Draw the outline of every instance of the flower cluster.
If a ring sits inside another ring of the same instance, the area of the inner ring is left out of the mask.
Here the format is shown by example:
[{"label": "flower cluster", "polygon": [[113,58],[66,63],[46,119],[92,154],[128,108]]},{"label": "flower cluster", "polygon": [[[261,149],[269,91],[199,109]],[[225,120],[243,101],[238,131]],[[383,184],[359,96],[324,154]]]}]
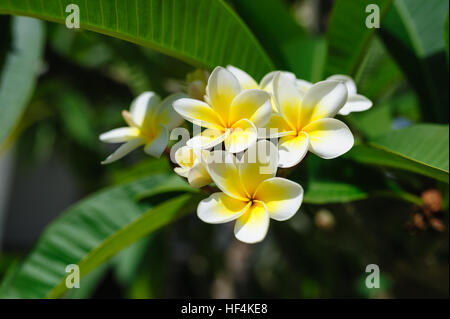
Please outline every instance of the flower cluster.
[{"label": "flower cluster", "polygon": [[303,198],[303,189],[300,185],[285,178],[276,177],[277,167],[286,168],[298,165],[309,151],[325,159],[332,159],[345,153],[353,146],[354,140],[350,129],[341,121],[334,118],[336,114],[346,115],[352,112],[368,110],[373,104],[366,97],[357,94],[356,85],[349,76],[335,75],[315,84],[297,78],[290,72],[278,71],[270,72],[258,83],[244,71],[232,66],[226,68],[216,67],[210,75],[204,72],[196,73],[188,87],[189,96],[181,94],[172,95],[162,101],[152,92],[143,93],[132,103],[130,112],[123,110],[123,116],[129,127],[119,128],[101,135],[100,140],[107,142],[126,142],[102,163],[109,163],[122,157],[139,146],[144,145],[145,152],[158,158],[167,147],[169,130],[179,126],[184,119],[203,129],[175,151],[174,160],[178,166],[174,169],[177,174],[186,178],[192,186],[198,188],[214,183],[219,190],[200,202],[197,211],[198,218],[208,223],[223,223],[236,220],[234,231],[237,239],[247,243],[255,243],[263,240],[268,230],[270,218],[281,221],[291,218],[299,209]]}]

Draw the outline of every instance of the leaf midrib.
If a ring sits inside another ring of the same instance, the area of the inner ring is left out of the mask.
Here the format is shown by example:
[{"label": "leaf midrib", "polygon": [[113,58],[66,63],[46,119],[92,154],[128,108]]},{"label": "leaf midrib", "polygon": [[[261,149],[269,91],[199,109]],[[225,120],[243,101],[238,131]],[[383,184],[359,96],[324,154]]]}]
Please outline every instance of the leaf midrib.
[{"label": "leaf midrib", "polygon": [[[159,51],[167,55],[172,56],[196,67],[211,69],[216,66],[209,61],[205,62],[189,53],[182,48],[181,51],[173,50],[172,46],[165,46],[157,43],[152,34],[151,40],[141,40],[139,37],[139,29],[135,36],[123,32],[119,32],[103,27],[99,27],[93,24],[89,20],[89,15],[86,11],[86,22],[81,24],[80,29],[91,31],[114,37]],[[235,23],[239,25],[252,43],[256,47],[260,53],[260,57],[264,62],[269,70],[274,70],[274,65],[263,48],[249,28],[247,26],[233,10],[222,0],[214,0],[220,3],[224,10],[234,19]],[[27,10],[18,10],[14,8],[9,3],[9,8],[0,8],[0,14],[6,14],[24,16],[28,16],[40,19],[44,19],[48,21],[63,24],[64,22],[64,14],[61,12],[61,18],[48,15],[43,9],[41,13],[36,13],[30,10],[29,5]],[[249,63],[254,63],[258,59],[254,59]],[[115,1],[114,6],[117,11],[117,6]],[[86,1],[85,2],[86,10],[88,7]],[[62,9],[61,1],[59,0],[60,6]],[[118,24],[116,24],[116,29],[117,31]],[[137,27],[139,27],[139,23],[137,23]],[[41,0],[41,6],[43,5]]]},{"label": "leaf midrib", "polygon": [[431,168],[444,173],[449,174],[449,171],[421,161],[410,157],[401,153],[395,151],[385,146],[383,146],[374,142],[369,142],[369,144],[373,147],[384,151],[395,155],[421,165]]},{"label": "leaf midrib", "polygon": [[[80,268],[80,277],[82,278],[97,267],[89,267],[90,259],[97,255],[101,256],[101,251],[111,243],[121,238],[123,234],[128,232],[137,225],[149,218],[149,215],[156,210],[160,210],[169,205],[175,203],[187,203],[194,198],[195,194],[186,194],[165,202],[155,207],[151,208],[146,212],[130,223],[125,227],[120,229],[116,232],[107,237],[98,245],[86,255],[77,263]],[[67,290],[65,286],[65,277],[63,277],[55,287],[47,294],[46,298],[49,299],[58,298]],[[191,210],[187,209],[190,205],[186,205],[177,215],[172,221],[178,219],[187,214]],[[99,258],[101,264],[113,256],[115,254],[106,254],[108,255]],[[136,239],[137,240],[145,235],[145,234]],[[124,247],[128,246],[130,244],[126,244]],[[86,265],[88,265],[87,270]]]}]

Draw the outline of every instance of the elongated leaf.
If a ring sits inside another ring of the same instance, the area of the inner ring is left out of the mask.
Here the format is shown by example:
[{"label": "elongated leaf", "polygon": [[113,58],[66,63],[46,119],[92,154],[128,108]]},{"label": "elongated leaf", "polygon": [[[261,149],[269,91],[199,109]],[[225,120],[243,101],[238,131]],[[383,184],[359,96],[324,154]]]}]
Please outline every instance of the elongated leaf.
[{"label": "elongated leaf", "polygon": [[341,182],[318,181],[314,181],[310,183],[305,191],[304,200],[305,203],[315,204],[338,203],[348,202],[358,200],[364,199],[368,198],[369,194],[365,191],[358,187],[354,185]]},{"label": "elongated leaf", "polygon": [[59,297],[66,291],[65,278],[67,274],[65,270],[68,264],[77,264],[80,269],[80,275],[84,276],[102,264],[122,249],[146,235],[180,217],[185,213],[192,211],[193,194],[189,193],[173,198],[155,206],[148,202],[138,202],[134,199],[142,192],[154,187],[158,187],[170,180],[179,178],[173,175],[157,174],[123,185],[104,190],[91,196],[70,208],[59,218],[48,227],[31,253],[21,267],[7,283],[0,288],[0,296],[4,298],[54,298]]},{"label": "elongated leaf", "polygon": [[[310,36],[295,20],[293,15],[289,10],[283,0],[233,0],[232,2],[237,11],[248,24],[272,58],[278,68],[288,70],[296,74],[300,78],[311,81],[317,81],[321,80],[326,52],[326,44],[324,38]],[[266,20],[270,15],[270,23]]]},{"label": "elongated leaf", "polygon": [[137,275],[139,267],[144,259],[145,254],[149,248],[149,244],[152,239],[151,237],[156,234],[150,234],[150,235],[124,249],[119,253],[117,254],[115,259],[113,259],[114,263],[114,274],[116,279],[118,283],[125,287],[129,286],[133,281]]},{"label": "elongated leaf", "polygon": [[[343,177],[350,172],[346,166],[340,168],[348,172],[342,176],[333,176],[328,172],[328,179],[317,179],[313,176],[312,180],[305,185],[305,189],[304,202],[310,204],[315,204],[319,205],[323,204],[340,203],[344,203],[367,199],[368,198],[378,197],[395,199],[421,205],[422,203],[421,198],[405,191],[392,180],[386,181],[380,174],[374,175],[360,167],[356,168],[353,173],[354,176]],[[367,179],[371,180],[370,184],[367,183]]]},{"label": "elongated leaf", "polygon": [[396,128],[399,124],[399,119],[397,118],[397,123],[394,119],[395,117],[400,117],[406,124],[409,121],[414,123],[420,121],[420,111],[417,99],[413,92],[408,92],[408,93],[396,96],[376,104],[370,110],[363,112],[356,112],[346,116],[346,122],[350,124],[369,138],[372,139],[384,134]]},{"label": "elongated leaf", "polygon": [[[342,203],[365,199],[374,191],[387,189],[388,187],[383,176],[371,168],[356,164],[346,159],[340,158],[330,161],[324,160],[314,155],[310,154],[300,167],[296,170],[288,177],[298,182],[303,186],[305,191],[304,202],[312,204]],[[371,184],[366,183],[367,178],[370,178]],[[308,179],[303,178],[306,174]]]},{"label": "elongated leaf", "polygon": [[366,12],[367,5],[372,4],[376,4],[380,9],[380,21],[382,26],[383,18],[392,3],[392,0],[382,0],[374,2],[373,0],[359,0],[353,1],[341,0],[337,0],[333,8],[330,18],[327,31],[328,49],[327,62],[325,71],[325,75],[329,75],[339,73],[355,76],[366,52],[375,33],[376,28],[370,28],[366,27],[366,18],[370,13]]},{"label": "elongated leaf", "polygon": [[346,122],[357,128],[361,132],[370,138],[378,136],[387,132],[391,130],[392,126],[392,109],[390,101],[376,106],[365,112],[354,113],[350,114],[346,117]]},{"label": "elongated leaf", "polygon": [[443,123],[448,123],[448,104],[449,100],[448,89],[448,70],[445,66],[446,62],[444,46],[444,24],[449,5],[448,1],[438,0],[423,1],[419,0],[397,0],[388,12],[384,20],[380,35],[392,55],[401,67],[411,85],[416,91],[421,99],[422,112],[425,120]]},{"label": "elongated leaf", "polygon": [[390,94],[400,86],[404,85],[404,79],[402,71],[393,58],[389,55],[382,42],[379,38],[375,37],[372,41],[364,58],[362,63],[358,69],[355,79],[358,88],[358,92],[375,102]]},{"label": "elongated leaf", "polygon": [[88,274],[81,279],[80,284],[80,288],[72,289],[68,292],[67,297],[71,299],[87,299],[91,298],[102,281],[106,276],[111,266],[109,262],[108,262],[98,267]]},{"label": "elongated leaf", "polygon": [[272,69],[272,63],[256,39],[235,13],[222,0],[117,0],[113,1],[109,0],[49,0],[45,1],[33,0],[23,0],[9,1],[1,0],[0,5],[0,13],[34,16],[45,20],[64,23],[69,13],[65,13],[66,5],[75,4],[79,6],[80,14],[80,28],[101,33],[149,47],[197,66],[210,68],[220,65],[231,64],[244,69],[254,76],[259,77]]},{"label": "elongated leaf", "polygon": [[4,143],[5,139],[10,135],[24,111],[35,86],[40,65],[41,67],[44,38],[44,28],[43,23],[35,19],[20,17],[11,19],[12,43],[1,70],[0,79],[0,146]]},{"label": "elongated leaf", "polygon": [[444,41],[446,54],[447,60],[447,64],[449,61],[449,13],[447,10],[447,15],[444,26]]},{"label": "elongated leaf", "polygon": [[402,130],[393,131],[373,139],[370,143],[370,146],[356,146],[345,156],[362,163],[386,166],[412,171],[427,176],[449,183],[449,129],[448,125],[419,124]]},{"label": "elongated leaf", "polygon": [[[283,0],[262,0],[258,1],[248,0],[232,0],[233,6],[246,23],[247,23],[257,37],[279,66],[285,65],[285,61],[283,56],[280,51],[281,47],[285,44],[297,38],[305,37],[306,33],[294,19]],[[267,16],[271,16],[271,23],[267,23]]]},{"label": "elongated leaf", "polygon": [[287,43],[281,48],[285,57],[288,68],[290,70],[296,74],[298,78],[313,82],[317,82],[323,80],[323,75],[325,63],[327,45],[324,37],[304,37],[306,38],[297,39]]}]

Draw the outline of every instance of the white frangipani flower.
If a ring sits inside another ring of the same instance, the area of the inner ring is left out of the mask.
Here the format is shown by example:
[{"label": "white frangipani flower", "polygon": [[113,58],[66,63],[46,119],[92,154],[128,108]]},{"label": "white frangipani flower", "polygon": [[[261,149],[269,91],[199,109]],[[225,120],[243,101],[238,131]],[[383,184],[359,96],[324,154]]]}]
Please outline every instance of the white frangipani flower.
[{"label": "white frangipani flower", "polygon": [[346,103],[338,113],[342,115],[347,115],[352,112],[358,112],[365,111],[371,108],[373,104],[368,98],[362,95],[357,94],[357,90],[356,85],[352,78],[348,76],[344,75],[333,75],[327,79],[333,80],[337,80],[343,82],[347,86],[348,92],[348,98]]},{"label": "white frangipani flower", "polygon": [[174,111],[172,106],[173,102],[187,95],[181,94],[173,94],[161,101],[160,97],[153,92],[145,92],[138,96],[132,103],[129,112],[125,110],[122,113],[124,120],[130,126],[114,129],[100,135],[100,140],[107,143],[125,143],[103,161],[102,164],[108,164],[121,158],[142,145],[146,153],[154,157],[160,157],[167,146],[168,142],[169,130],[181,125],[183,119]]},{"label": "white frangipani flower", "polygon": [[[199,203],[197,211],[198,217],[205,222],[215,224],[236,220],[234,231],[236,238],[247,243],[255,243],[263,240],[267,233],[270,218],[280,221],[288,220],[299,210],[303,197],[303,190],[300,185],[284,178],[276,177],[277,157],[277,149],[274,144],[266,140],[260,140],[249,148],[239,161],[234,155],[224,151],[212,151],[209,157],[217,161],[209,160],[207,164],[208,171],[212,179],[222,192],[214,193]],[[221,162],[217,162],[218,157],[224,160]]]},{"label": "white frangipani flower", "polygon": [[256,142],[258,133],[257,128],[265,126],[269,120],[272,112],[270,100],[270,94],[262,90],[257,89],[243,90],[238,80],[232,73],[221,67],[216,67],[209,78],[206,90],[205,102],[199,100],[188,98],[184,98],[177,100],[174,104],[174,108],[181,116],[195,124],[209,129],[206,133],[197,136],[188,141],[187,145],[196,148],[210,148],[224,141],[226,149],[230,152],[235,153],[243,151]]},{"label": "white frangipani flower", "polygon": [[[348,96],[347,101],[343,107],[339,110],[338,114],[343,115],[347,115],[353,112],[358,112],[365,111],[371,108],[373,104],[368,98],[362,95],[357,94],[357,90],[356,85],[352,78],[346,75],[335,74],[327,78],[327,80],[333,80],[341,82],[345,84],[347,88],[348,92]],[[302,93],[306,94],[309,88],[310,88],[314,85],[308,81],[302,80],[297,80],[296,84]]]},{"label": "white frangipani flower", "polygon": [[[273,80],[275,76],[278,72],[282,72],[286,77],[290,79],[294,82],[296,81],[296,77],[293,73],[285,71],[273,71],[266,74],[261,80],[259,84],[246,72],[234,66],[228,65],[227,70],[231,72],[239,81],[241,85],[244,90],[253,89],[261,89],[273,95]],[[278,112],[276,105],[272,100],[272,107],[274,112]]]},{"label": "white frangipani flower", "polygon": [[212,181],[206,168],[203,158],[207,157],[209,152],[204,150],[195,150],[192,148],[187,146],[183,146],[175,152],[175,162],[180,166],[173,169],[179,175],[188,179],[189,184],[195,188],[199,188],[207,185],[211,183]]},{"label": "white frangipani flower", "polygon": [[279,109],[279,113],[273,114],[270,121],[267,125],[267,129],[277,129],[277,133],[273,137],[280,137],[279,144],[279,167],[291,167],[297,165],[303,158],[308,150],[325,159],[335,158],[347,152],[353,145],[354,141],[352,133],[344,123],[333,118],[346,102],[347,98],[347,87],[339,81],[329,80],[319,82],[311,86],[306,93],[302,93],[294,83],[283,74],[279,72],[274,79],[274,99]]}]

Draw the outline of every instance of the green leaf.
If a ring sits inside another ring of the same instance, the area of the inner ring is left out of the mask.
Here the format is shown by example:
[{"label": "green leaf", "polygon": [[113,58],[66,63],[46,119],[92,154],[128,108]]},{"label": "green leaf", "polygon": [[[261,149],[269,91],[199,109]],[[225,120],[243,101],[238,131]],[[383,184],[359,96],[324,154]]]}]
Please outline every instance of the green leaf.
[{"label": "green leaf", "polygon": [[1,1],[0,6],[0,13],[34,16],[46,20],[60,23],[64,23],[69,13],[65,13],[65,9],[68,4],[75,4],[79,6],[80,12],[80,27],[84,29],[97,32],[146,46],[199,67],[212,68],[218,65],[224,65],[231,64],[243,69],[254,76],[259,77],[273,69],[271,61],[256,39],[246,26],[232,10],[222,0],[137,0],[133,1],[123,0],[91,0],[87,1],[79,0],[49,0],[45,1],[29,0],[17,0],[13,1]]},{"label": "green leaf", "polygon": [[371,42],[368,51],[363,60],[355,76],[355,81],[357,85],[359,93],[367,97],[375,102],[388,96],[401,86],[404,85],[405,80],[401,70],[395,61],[388,53],[381,40],[376,37]]},{"label": "green leaf", "polygon": [[164,174],[157,174],[126,184],[106,189],[92,195],[70,208],[47,228],[39,240],[36,246],[20,268],[8,282],[1,287],[0,294],[1,298],[54,298],[62,296],[67,289],[65,284],[66,270],[67,264],[77,264],[80,269],[81,278],[95,269],[124,248],[187,213],[192,211],[198,200],[194,194],[190,193],[171,198],[159,204],[147,202],[138,202],[134,199],[142,192],[155,187],[160,187],[167,181],[180,177]]},{"label": "green leaf", "polygon": [[430,177],[448,183],[449,181],[449,129],[448,125],[427,124],[419,124],[404,129],[390,132],[373,139],[368,146],[362,145],[354,147],[345,157],[349,158],[361,163],[391,167],[410,171]]},{"label": "green leaf", "polygon": [[[380,174],[379,170],[373,167],[356,163],[349,160],[347,154],[332,161],[328,161],[309,154],[300,167],[293,172],[289,177],[295,181],[299,182],[305,189],[304,202],[310,204],[320,204],[343,203],[361,200],[374,197],[379,197],[395,199],[412,203],[418,204],[421,200],[414,195],[407,192],[399,185],[385,174]],[[305,183],[305,173],[307,173],[307,178]],[[353,148],[358,148],[361,146],[357,146]]]},{"label": "green leaf", "polygon": [[446,54],[447,60],[447,64],[449,61],[449,11],[447,11],[447,15],[444,26],[444,41]]},{"label": "green leaf", "polygon": [[0,147],[10,135],[16,126],[24,111],[34,89],[41,64],[44,44],[44,28],[43,23],[35,19],[20,17],[11,18],[12,45],[5,58],[0,77]]},{"label": "green leaf", "polygon": [[117,281],[119,283],[124,287],[130,286],[137,275],[139,267],[143,260],[145,255],[149,248],[149,244],[154,234],[150,234],[150,235],[122,250],[113,260],[114,264],[114,274]]},{"label": "green leaf", "polygon": [[[366,6],[375,2],[372,0],[361,0],[357,1],[337,0],[334,5],[329,21],[327,32],[328,50],[327,61],[325,71],[326,76],[334,74],[346,74],[354,77],[367,51],[375,32],[376,28],[366,28],[366,19],[370,12],[366,12]],[[380,9],[380,24],[383,25],[383,18],[392,3],[392,0],[381,0],[376,2]]]},{"label": "green leaf", "polygon": [[348,122],[355,127],[365,135],[370,138],[380,135],[386,132],[391,130],[392,122],[392,112],[391,105],[390,101],[389,101],[375,106],[365,112],[361,112],[349,114],[346,118],[346,122]]},{"label": "green leaf", "polygon": [[85,96],[72,89],[61,86],[61,90],[56,95],[57,107],[62,120],[63,128],[67,135],[74,139],[78,144],[83,146],[92,150],[96,150],[98,146],[96,139],[97,135],[93,126],[94,118],[89,102]]},{"label": "green leaf", "polygon": [[350,123],[351,125],[370,139],[384,134],[392,130],[396,126],[394,118],[399,117],[406,121],[419,122],[420,118],[420,112],[416,96],[409,90],[407,93],[396,96],[382,102],[376,104],[370,109],[364,112],[356,112],[346,116],[346,122]]},{"label": "green leaf", "polygon": [[121,184],[128,183],[146,176],[150,174],[166,172],[171,170],[171,168],[168,160],[166,157],[156,158],[148,157],[137,163],[131,166],[127,166],[123,168],[119,169],[115,168],[111,168],[110,175],[111,173],[111,184]]},{"label": "green leaf", "polygon": [[[317,81],[321,80],[326,52],[326,42],[324,38],[310,36],[306,32],[295,20],[293,15],[289,10],[284,1],[276,0],[233,0],[232,2],[237,11],[247,23],[275,62],[277,67],[281,69],[285,69],[294,72],[300,78],[310,81]],[[270,22],[269,24],[266,17],[270,17]]]},{"label": "green leaf", "polygon": [[80,284],[80,288],[72,289],[68,292],[67,297],[71,299],[87,299],[91,298],[102,281],[106,276],[111,267],[110,263],[108,262],[98,267],[88,274],[81,279]]},{"label": "green leaf", "polygon": [[[307,158],[303,160],[303,164],[293,171],[289,178],[300,183],[305,189],[304,202],[312,204],[342,203],[365,199],[374,191],[386,189],[385,178],[372,168],[366,167],[356,164],[348,159],[338,158],[332,161],[328,161],[309,153]],[[371,180],[370,184],[367,183],[367,179]]]},{"label": "green leaf", "polygon": [[306,37],[304,38],[295,40],[287,43],[281,48],[286,60],[288,70],[294,72],[298,78],[313,82],[317,82],[323,80],[323,75],[325,63],[327,44],[324,37]]},{"label": "green leaf", "polygon": [[[231,2],[238,13],[249,26],[276,63],[281,66],[285,65],[285,60],[280,50],[283,45],[297,38],[306,36],[305,32],[301,27],[294,19],[283,0],[262,0],[258,1],[250,0],[232,0]],[[270,16],[270,23],[267,23],[267,16]]]},{"label": "green leaf", "polygon": [[311,181],[305,190],[304,199],[304,203],[316,204],[341,203],[364,199],[368,198],[369,194],[365,191],[358,187],[358,186],[342,182],[324,181]]},{"label": "green leaf", "polygon": [[448,1],[438,0],[423,1],[419,0],[397,0],[388,12],[383,22],[383,27],[379,30],[383,40],[392,55],[401,67],[411,85],[420,96],[423,116],[425,120],[443,123],[448,123],[448,104],[449,100],[448,91],[448,70],[445,66],[444,39],[444,25],[449,5]]}]

